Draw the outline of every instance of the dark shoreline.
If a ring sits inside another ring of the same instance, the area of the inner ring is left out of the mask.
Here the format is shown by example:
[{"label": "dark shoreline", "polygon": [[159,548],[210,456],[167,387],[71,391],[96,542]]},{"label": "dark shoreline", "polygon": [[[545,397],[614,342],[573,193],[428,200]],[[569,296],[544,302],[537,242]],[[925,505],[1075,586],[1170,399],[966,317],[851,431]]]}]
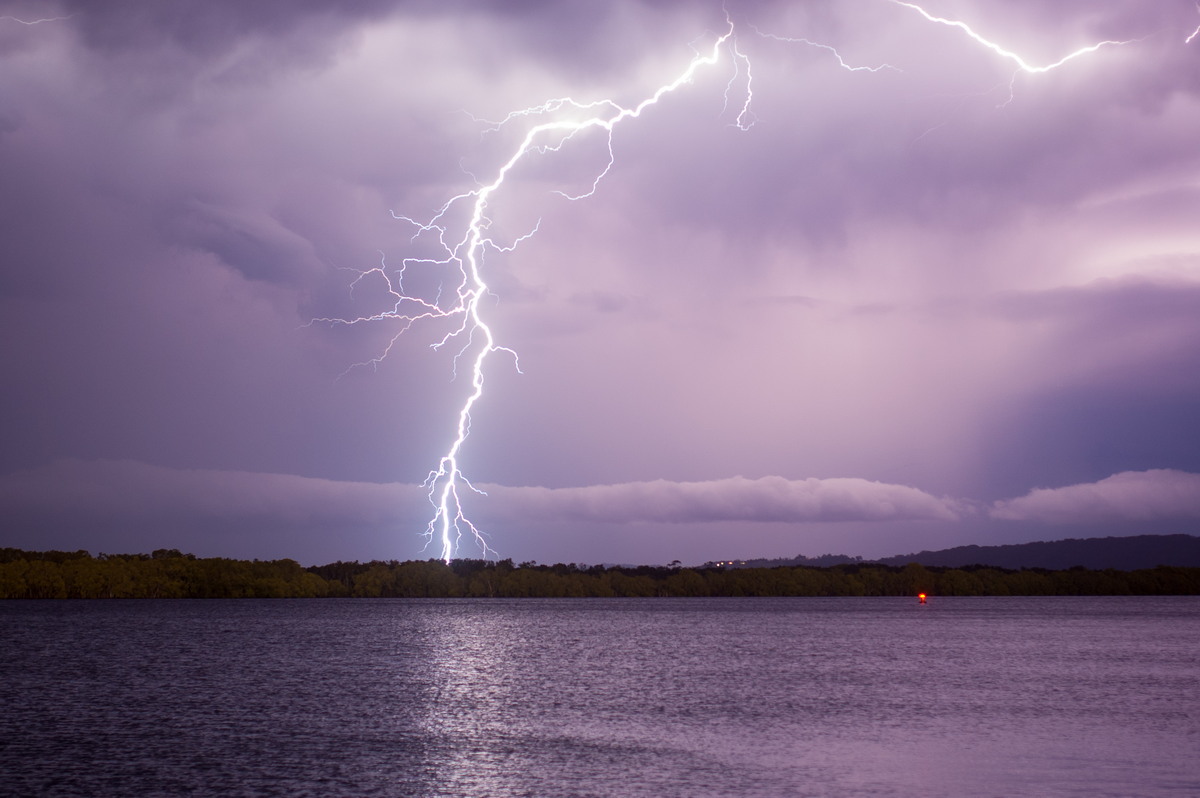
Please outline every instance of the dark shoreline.
[{"label": "dark shoreline", "polygon": [[1023,596],[1200,595],[1200,568],[1163,566],[1134,570],[1072,568],[1055,570],[1037,568],[1011,569],[979,565],[956,567],[854,563],[829,566],[786,566],[759,568],[551,565],[470,560],[339,562],[305,568],[293,560],[253,561],[198,557],[171,549],[147,554],[93,556],[87,552],[30,552],[0,548],[0,599],[304,598],[490,598],[779,596],[812,597],[863,596]]}]

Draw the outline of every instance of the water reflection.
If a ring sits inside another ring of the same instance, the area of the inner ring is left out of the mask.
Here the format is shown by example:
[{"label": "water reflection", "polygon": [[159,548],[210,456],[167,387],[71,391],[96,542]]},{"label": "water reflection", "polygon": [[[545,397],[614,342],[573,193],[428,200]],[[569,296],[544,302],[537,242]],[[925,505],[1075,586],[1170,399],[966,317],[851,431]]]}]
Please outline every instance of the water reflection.
[{"label": "water reflection", "polygon": [[551,796],[1008,795],[1200,794],[1200,771],[1194,763],[1194,718],[1199,716],[1200,599],[941,599],[927,606],[885,599],[178,602],[8,602],[0,605],[0,747],[1,795],[213,794],[311,796]]},{"label": "water reflection", "polygon": [[474,606],[450,602],[431,607],[421,615],[421,631],[427,646],[423,659],[431,689],[426,692],[417,725],[430,746],[425,770],[430,775],[430,795],[512,795],[509,785],[505,784],[506,764],[514,749],[504,738],[521,719],[513,717],[504,725],[497,720],[507,717],[513,704],[514,668],[519,667],[512,631],[505,619]]},{"label": "water reflection", "polygon": [[[1177,701],[1197,672],[1196,653],[1149,632],[1147,616],[1097,613],[1060,603],[1048,614],[1045,603],[1003,606],[944,602],[915,614],[907,605],[845,602],[679,602],[487,602],[443,607],[426,631],[437,702],[426,707],[421,722],[432,743],[430,794],[571,795],[572,785],[591,784],[596,795],[778,795],[782,794],[951,795],[1032,791],[1047,795],[1080,793],[1154,794],[1154,784],[1191,777],[1177,733],[1189,724]],[[1200,622],[1195,601],[1177,620],[1195,630]]]}]

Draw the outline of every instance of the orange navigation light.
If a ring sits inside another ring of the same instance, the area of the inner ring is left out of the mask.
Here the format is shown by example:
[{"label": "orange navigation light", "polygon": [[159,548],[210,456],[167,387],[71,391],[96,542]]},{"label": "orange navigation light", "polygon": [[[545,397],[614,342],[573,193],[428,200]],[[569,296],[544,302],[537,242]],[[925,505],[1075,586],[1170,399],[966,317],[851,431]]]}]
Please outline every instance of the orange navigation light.
[{"label": "orange navigation light", "polygon": [[927,597],[925,593],[919,593],[918,595],[919,603],[924,604],[926,604],[926,601]]}]

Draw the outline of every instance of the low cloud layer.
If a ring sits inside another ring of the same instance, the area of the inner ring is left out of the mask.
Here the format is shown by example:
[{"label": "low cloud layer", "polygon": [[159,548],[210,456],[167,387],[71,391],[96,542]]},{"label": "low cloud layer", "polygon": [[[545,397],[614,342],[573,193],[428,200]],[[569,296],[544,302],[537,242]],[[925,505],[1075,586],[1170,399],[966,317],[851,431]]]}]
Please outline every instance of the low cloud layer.
[{"label": "low cloud layer", "polygon": [[1080,523],[1103,523],[1117,521],[1149,521],[1183,519],[1200,519],[1200,475],[1166,468],[1146,471],[1129,471],[1116,474],[1100,481],[1050,489],[1038,488],[1021,497],[995,502],[990,513],[993,518],[1010,521],[1035,521],[1061,524]]},{"label": "low cloud layer", "polygon": [[225,524],[267,524],[275,526],[340,528],[349,525],[398,524],[405,508],[412,509],[426,498],[420,486],[333,481],[292,475],[196,469],[175,469],[131,461],[99,461],[63,460],[43,468],[12,473],[0,478],[0,509],[9,517],[57,517],[60,523],[87,525],[90,518],[134,520],[197,520]]},{"label": "low cloud layer", "polygon": [[[342,482],[291,475],[207,470],[180,470],[136,462],[64,460],[44,468],[14,473],[0,479],[0,507],[7,516],[54,515],[80,523],[98,515],[110,518],[202,518],[224,523],[269,523],[282,526],[340,528],[362,524],[396,526],[430,513],[425,489],[419,485]],[[789,480],[776,476],[753,479],[740,477],[702,482],[655,481],[567,488],[480,486],[487,494],[470,503],[480,517],[494,519],[535,519],[539,522],[578,521],[610,523],[803,522],[955,520],[959,515],[953,500],[938,499],[915,488],[852,478]]]},{"label": "low cloud layer", "polygon": [[[1177,523],[1200,519],[1200,474],[1163,469],[1120,473],[1097,482],[1034,490],[1023,496],[994,502],[985,512],[972,499],[936,496],[915,487],[857,478],[789,479],[778,476],[692,481],[657,480],[560,488],[477,485],[487,495],[465,496],[465,509],[487,535],[495,556],[536,559],[540,536],[553,534],[561,559],[609,560],[643,536],[646,550],[658,552],[691,540],[705,549],[744,555],[721,540],[771,541],[783,550],[817,555],[863,535],[891,541],[888,530],[904,529],[929,536],[928,548],[954,544],[964,528],[994,526],[996,521],[1056,525],[1085,523],[1108,530],[1129,522]],[[436,556],[420,545],[432,511],[425,488],[415,484],[342,481],[276,473],[173,468],[129,460],[66,460],[0,476],[0,513],[12,532],[5,544],[21,547],[137,551],[173,545],[207,555],[292,556],[305,561]],[[896,540],[873,552],[874,557],[897,553],[908,545]],[[107,542],[100,546],[87,542],[99,532]],[[821,540],[821,552],[804,546],[813,540]]]},{"label": "low cloud layer", "polygon": [[612,485],[552,489],[533,487],[491,489],[507,513],[553,519],[615,523],[657,522],[680,523],[727,521],[808,523],[813,522],[925,520],[956,520],[959,516],[955,501],[937,498],[912,487],[848,478],[790,480],[776,476],[753,479],[739,477],[701,482],[675,482],[660,480]]}]

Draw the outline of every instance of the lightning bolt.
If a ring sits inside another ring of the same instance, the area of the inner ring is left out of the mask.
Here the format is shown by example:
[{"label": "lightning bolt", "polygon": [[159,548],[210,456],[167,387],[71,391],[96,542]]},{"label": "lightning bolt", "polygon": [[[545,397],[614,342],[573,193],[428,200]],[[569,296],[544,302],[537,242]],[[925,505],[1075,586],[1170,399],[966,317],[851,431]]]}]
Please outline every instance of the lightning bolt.
[{"label": "lightning bolt", "polygon": [[[1196,26],[1198,27],[1185,39],[1185,44],[1190,44],[1200,33],[1200,26]],[[1200,1],[1196,5],[1197,12],[1200,13]]]},{"label": "lightning bolt", "polygon": [[[453,342],[461,345],[454,359],[456,374],[459,359],[468,359],[471,389],[459,408],[455,436],[436,467],[430,471],[424,483],[433,512],[425,533],[428,545],[437,542],[442,560],[450,562],[464,537],[472,538],[485,554],[492,552],[482,531],[468,519],[463,508],[464,489],[484,494],[465,477],[459,459],[471,427],[471,412],[484,393],[485,365],[492,355],[502,352],[512,357],[519,372],[516,352],[499,344],[480,307],[489,290],[482,271],[486,251],[509,252],[536,232],[536,227],[510,244],[500,244],[489,235],[488,206],[514,170],[528,156],[557,152],[585,131],[599,131],[604,137],[607,156],[584,191],[574,194],[556,192],[572,202],[592,196],[615,163],[612,137],[618,124],[636,118],[670,94],[691,83],[700,70],[716,65],[727,51],[735,67],[724,94],[727,109],[733,87],[742,75],[745,98],[733,123],[745,130],[753,124],[750,104],[752,96],[749,58],[736,47],[733,23],[727,20],[729,26],[705,52],[698,51],[681,73],[635,105],[625,106],[609,98],[584,103],[568,97],[553,99],[538,106],[509,113],[501,122],[491,124],[492,131],[523,119],[548,119],[530,126],[491,182],[454,196],[425,221],[393,213],[393,217],[417,228],[411,240],[433,236],[444,255],[436,258],[406,258],[394,272],[384,263],[359,273],[352,286],[370,277],[382,277],[393,305],[387,311],[351,319],[316,318],[311,323],[352,324],[388,319],[400,322],[400,328],[377,357],[354,366],[377,366],[389,353],[399,337],[417,323],[433,319],[455,319],[458,324],[431,347],[439,349]],[[457,282],[448,300],[440,290],[435,298],[408,293],[403,285],[407,269],[420,265],[450,269]],[[460,235],[453,234],[450,216],[465,205],[467,218]]]},{"label": "lightning bolt", "polygon": [[10,15],[0,16],[0,21],[12,21],[27,26],[31,26],[48,22],[69,20],[73,15],[44,18],[29,20],[24,20]]},{"label": "lightning bolt", "polygon": [[998,107],[1003,107],[1012,102],[1015,97],[1015,82],[1020,73],[1038,74],[1049,72],[1077,58],[1094,52],[1106,46],[1118,46],[1129,44],[1131,40],[1116,41],[1106,40],[1077,49],[1052,63],[1040,66],[1031,64],[1018,54],[980,35],[965,22],[934,16],[918,5],[900,0],[889,0],[893,3],[916,11],[929,21],[960,29],[972,39],[990,50],[1017,65],[1009,81],[1009,97]]},{"label": "lightning bolt", "polygon": [[[604,137],[607,156],[584,191],[574,194],[556,192],[572,202],[592,196],[614,165],[613,135],[618,124],[637,118],[670,94],[691,83],[702,69],[714,67],[726,53],[734,66],[724,93],[726,113],[736,85],[744,95],[733,123],[744,131],[753,125],[750,59],[737,45],[732,21],[727,18],[728,29],[704,52],[698,51],[681,73],[635,105],[624,106],[609,98],[584,103],[569,97],[551,99],[538,106],[511,112],[499,122],[487,123],[489,132],[527,120],[548,119],[531,125],[489,182],[450,198],[426,222],[392,212],[394,218],[416,227],[410,243],[431,236],[441,254],[437,257],[408,257],[394,270],[383,260],[374,268],[360,271],[350,287],[370,278],[382,278],[392,305],[387,311],[355,318],[319,318],[309,321],[345,325],[388,320],[401,323],[379,356],[350,367],[376,366],[387,357],[399,338],[417,323],[438,319],[457,322],[432,348],[439,349],[453,342],[460,345],[454,359],[456,375],[460,359],[468,359],[471,389],[460,406],[453,440],[423,484],[434,513],[425,530],[426,546],[438,543],[442,560],[450,562],[465,536],[473,540],[486,555],[491,552],[483,532],[467,518],[463,508],[464,490],[484,494],[465,477],[459,459],[470,432],[472,411],[484,393],[485,365],[491,356],[501,352],[513,358],[514,366],[520,371],[515,351],[499,344],[480,307],[489,290],[482,271],[486,252],[510,252],[536,232],[537,227],[506,245],[490,237],[489,205],[518,165],[529,156],[558,152],[582,133],[598,130]],[[983,38],[963,22],[936,17],[913,3],[889,0],[918,12],[932,22],[959,28],[977,42],[1019,65],[1017,72],[1043,73],[1104,46],[1126,43],[1106,41],[1077,50],[1052,64],[1034,67],[1017,54]],[[456,284],[451,292],[441,288],[434,297],[406,291],[404,283],[408,270],[420,266],[449,270]],[[873,72],[897,68],[885,63],[874,67],[850,65],[833,47],[806,39],[776,36],[753,29],[764,38],[803,44],[831,52],[844,70]],[[455,213],[467,216],[461,227],[451,222]]]},{"label": "lightning bolt", "polygon": [[1119,41],[1107,40],[1081,48],[1048,65],[1036,66],[1029,63],[1019,55],[983,37],[964,22],[935,16],[926,11],[918,5],[900,0],[890,0],[895,4],[915,10],[929,21],[957,28],[963,31],[971,38],[986,48],[1015,63],[1019,72],[1023,71],[1032,74],[1049,72],[1076,58],[1096,51],[1106,46],[1128,45],[1129,41]]},{"label": "lightning bolt", "polygon": [[855,66],[845,61],[837,49],[829,45],[813,41],[806,38],[799,38],[785,37],[759,30],[756,26],[750,25],[751,29],[761,37],[781,42],[802,44],[830,52],[836,59],[841,68],[854,72],[859,71],[876,72],[886,69],[902,71],[887,63],[876,66],[867,66],[863,65]]}]

